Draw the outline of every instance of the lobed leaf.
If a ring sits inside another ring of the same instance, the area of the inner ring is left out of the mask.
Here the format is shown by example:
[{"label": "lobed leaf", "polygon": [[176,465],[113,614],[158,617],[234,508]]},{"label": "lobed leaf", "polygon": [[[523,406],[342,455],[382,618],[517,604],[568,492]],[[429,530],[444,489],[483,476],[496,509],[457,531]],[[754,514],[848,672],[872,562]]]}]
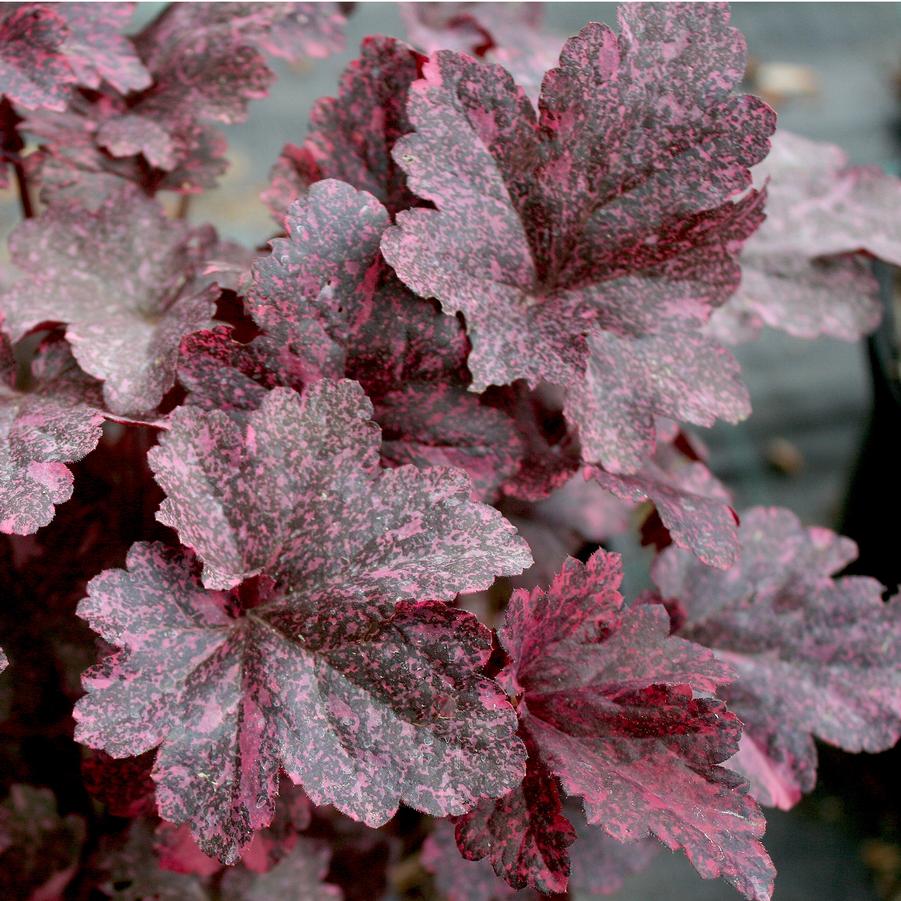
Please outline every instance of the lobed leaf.
[{"label": "lobed leaf", "polygon": [[160,814],[175,823],[189,823],[203,851],[232,864],[254,832],[271,822],[280,766],[318,804],[329,804],[371,825],[380,825],[394,814],[400,801],[435,815],[463,813],[481,797],[502,794],[522,776],[523,756],[515,737],[514,715],[498,686],[478,673],[491,652],[490,634],[471,615],[436,602],[390,604],[375,597],[360,605],[350,593],[310,587],[287,596],[262,581],[255,597],[204,589],[190,554],[139,543],[129,552],[128,571],[111,570],[93,579],[78,612],[116,649],[83,677],[87,695],[75,706],[76,739],[116,756],[132,756],[160,745],[153,772]]},{"label": "lobed leaf", "polygon": [[22,390],[17,382],[17,366],[10,341],[0,332],[0,533],[27,535],[48,524],[54,516],[54,505],[68,501],[73,492],[73,476],[66,464],[79,460],[94,449],[101,437],[102,403],[99,384],[79,371],[65,342],[45,342],[39,347],[31,365],[31,383]]},{"label": "lobed leaf", "polygon": [[121,185],[92,212],[75,199],[56,204],[38,217],[20,224],[9,239],[12,259],[25,275],[15,286],[0,295],[8,329],[14,341],[44,323],[65,323],[75,358],[86,372],[104,381],[104,399],[113,413],[138,414],[153,410],[174,383],[179,343],[183,335],[207,325],[213,315],[218,289],[201,277],[201,265],[213,247],[215,236],[210,228],[191,229],[185,223],[167,219],[160,206],[129,185]]},{"label": "lobed leaf", "polygon": [[27,3],[9,7],[0,19],[0,93],[18,105],[30,110],[41,109],[64,111],[72,83],[76,81],[76,77],[63,52],[63,45],[70,33],[62,9],[57,6],[33,3]]},{"label": "lobed leaf", "polygon": [[[569,559],[548,590],[518,591],[512,596],[499,637],[510,662],[498,677],[517,701],[522,733],[528,736],[531,766],[548,780],[558,780],[567,794],[582,797],[588,823],[598,825],[612,838],[629,843],[653,834],[672,849],[682,848],[703,877],[723,876],[749,898],[770,898],[773,867],[759,841],[764,822],[742,779],[722,766],[737,750],[741,724],[717,699],[695,696],[695,692],[709,693],[731,678],[731,670],[700,645],[669,637],[669,619],[664,610],[641,605],[625,609],[618,589],[622,576],[619,557],[598,550],[585,565]],[[565,845],[568,830],[560,823],[530,815],[507,821],[482,815],[478,823],[488,825],[491,838],[477,847],[512,884],[541,884],[542,869],[521,868],[518,855],[506,852],[537,827],[542,830],[541,848]],[[463,829],[464,853],[475,850]],[[562,865],[547,869],[566,878]]]},{"label": "lobed leaf", "polygon": [[825,335],[851,341],[876,328],[881,312],[878,297],[878,286],[861,252],[901,265],[901,230],[893,213],[901,199],[901,181],[875,167],[851,167],[845,153],[833,145],[812,141],[782,130],[774,136],[771,155],[754,169],[755,182],[768,185],[767,218],[762,227],[748,242],[742,254],[742,286],[735,296],[713,317],[711,331],[731,343],[755,336],[764,324],[807,339]]},{"label": "lobed leaf", "polygon": [[881,600],[882,585],[865,577],[831,578],[857,555],[855,544],[824,529],[803,527],[793,513],[779,508],[754,508],[743,515],[739,535],[742,553],[735,566],[723,573],[704,568],[678,548],[667,549],[655,562],[652,574],[664,598],[678,601],[686,617],[678,633],[711,648],[738,672],[738,681],[719,693],[746,725],[741,745],[732,765],[752,780],[753,791],[762,803],[788,809],[815,786],[816,763],[815,737],[849,751],[881,751],[894,745],[901,736],[901,607],[896,599],[887,604]]},{"label": "lobed leaf", "polygon": [[405,176],[390,154],[397,139],[413,130],[405,113],[409,87],[417,78],[424,58],[404,43],[393,38],[372,35],[362,41],[360,57],[349,64],[342,74],[337,98],[320,98],[314,106],[310,118],[310,134],[302,146],[286,145],[272,171],[270,185],[262,198],[280,221],[292,203],[307,192],[311,184],[322,179],[338,179],[373,195],[393,214],[419,202],[406,188]]}]

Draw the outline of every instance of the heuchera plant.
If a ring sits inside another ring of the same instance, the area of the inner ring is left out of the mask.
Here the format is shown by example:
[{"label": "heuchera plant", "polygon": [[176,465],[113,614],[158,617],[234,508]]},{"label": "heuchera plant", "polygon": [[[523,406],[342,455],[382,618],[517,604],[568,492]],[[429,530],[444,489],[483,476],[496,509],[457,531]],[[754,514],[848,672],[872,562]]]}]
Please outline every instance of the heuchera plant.
[{"label": "heuchera plant", "polygon": [[[763,844],[763,805],[788,809],[816,784],[816,738],[850,751],[884,751],[901,736],[901,608],[874,579],[836,575],[857,555],[853,543],[774,507],[736,513],[690,426],[742,420],[751,410],[737,362],[726,347],[771,326],[801,337],[859,338],[879,322],[872,256],[901,265],[901,183],[878,171],[851,167],[839,150],[775,131],[775,112],[741,90],[746,47],[721,4],[625,5],[614,28],[592,22],[558,48],[532,5],[418,4],[403,10],[411,42],[370,36],[330,97],[315,103],[308,133],[282,151],[263,197],[277,223],[267,249],[245,249],[185,220],[188,196],[213,186],[227,164],[219,123],[239,122],[273,78],[266,56],[308,60],[341,48],[345,8],[325,3],[173,4],[129,37],[130,4],[20,3],[0,10],[0,180],[17,187],[24,221],[12,233],[0,297],[0,555],[7,595],[0,617],[0,743],[6,799],[0,807],[0,894],[12,898],[336,899],[429,892],[454,900],[613,892],[663,845],[684,853],[702,877],[723,877],[748,899],[770,899],[775,872]],[[624,599],[620,558],[599,544],[636,525],[654,553],[652,591]]]}]

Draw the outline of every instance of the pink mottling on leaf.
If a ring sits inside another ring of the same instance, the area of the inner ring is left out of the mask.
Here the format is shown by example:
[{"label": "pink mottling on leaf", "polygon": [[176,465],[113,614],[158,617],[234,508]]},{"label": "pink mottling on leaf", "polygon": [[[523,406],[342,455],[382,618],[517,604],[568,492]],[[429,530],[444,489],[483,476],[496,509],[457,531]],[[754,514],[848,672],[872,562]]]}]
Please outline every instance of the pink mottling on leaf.
[{"label": "pink mottling on leaf", "polygon": [[739,535],[742,552],[736,565],[723,573],[706,569],[677,547],[666,550],[654,564],[653,576],[663,596],[680,601],[687,618],[678,633],[709,647],[736,669],[738,680],[720,693],[746,725],[739,754],[730,764],[751,778],[755,792],[763,803],[788,808],[816,784],[815,737],[850,751],[881,751],[895,744],[901,735],[901,611],[898,600],[882,602],[882,586],[872,578],[831,576],[856,556],[855,544],[824,529],[802,527],[795,515],[781,508],[755,508],[743,514]]},{"label": "pink mottling on leaf", "polygon": [[782,130],[774,136],[771,154],[753,170],[756,183],[767,186],[766,222],[747,243],[741,256],[742,284],[735,296],[712,318],[711,331],[725,340],[738,341],[754,337],[763,325],[781,329],[799,338],[813,338],[824,335],[852,341],[876,327],[880,319],[879,290],[866,259],[856,254],[861,251],[901,266],[901,229],[896,212],[901,201],[901,180],[874,167],[851,167],[845,153],[834,145],[816,142]]},{"label": "pink mottling on leaf", "polygon": [[[570,558],[547,590],[518,591],[512,596],[499,637],[510,662],[497,677],[517,701],[521,732],[528,737],[531,759],[547,780],[558,779],[567,794],[582,798],[587,819],[619,842],[638,841],[651,834],[673,849],[683,849],[702,877],[723,877],[750,899],[770,898],[774,869],[759,840],[765,824],[742,779],[721,765],[737,751],[742,724],[720,701],[707,696],[732,678],[732,670],[699,644],[671,637],[667,613],[654,605],[624,606],[619,590],[622,574],[619,556],[598,550],[584,565]],[[497,870],[509,878],[531,880],[530,871],[510,872],[508,862],[517,858],[504,853],[504,839],[516,845],[521,825],[508,822],[485,848]],[[565,833],[559,823],[548,836],[561,841]]]},{"label": "pink mottling on leaf", "polygon": [[55,8],[46,4],[27,3],[7,6],[0,19],[0,92],[18,105],[30,110],[43,109],[64,111],[71,86],[76,80],[75,74],[65,58],[62,47],[69,34],[62,8]]},{"label": "pink mottling on leaf", "polygon": [[434,815],[461,814],[482,797],[500,796],[522,778],[524,755],[515,737],[515,715],[497,684],[478,674],[491,652],[490,633],[470,615],[438,602],[388,604],[374,593],[360,604],[350,588],[305,586],[301,593],[260,587],[261,597],[248,606],[240,589],[228,593],[205,590],[191,554],[140,543],[129,552],[128,570],[109,570],[94,579],[78,610],[114,649],[83,676],[87,695],[75,706],[76,739],[118,757],[139,754],[159,745],[153,772],[160,814],[174,823],[189,823],[202,851],[232,864],[257,830],[272,821],[280,767],[318,804],[329,804],[373,826],[392,817],[400,801]]},{"label": "pink mottling on leaf", "polygon": [[54,505],[68,501],[73,491],[73,475],[65,464],[79,460],[95,448],[100,438],[103,418],[100,385],[78,369],[65,342],[47,341],[40,346],[31,365],[29,384],[21,390],[17,382],[17,366],[8,338],[0,332],[0,532],[24,535],[33,533],[50,522],[54,514]]},{"label": "pink mottling on leaf", "polygon": [[[566,410],[588,437],[610,426],[592,421],[611,399],[617,407],[625,454],[607,452],[614,467],[627,462],[632,473],[638,470],[635,430],[642,434],[641,447],[653,441],[647,426],[648,408],[709,423],[719,416],[734,420],[746,414],[747,401],[732,364],[705,342],[700,331],[709,316],[739,285],[737,253],[762,219],[762,195],[751,189],[749,167],[763,159],[774,124],[773,111],[756,98],[731,94],[744,72],[745,44],[721,5],[633,4],[620,9],[620,36],[593,22],[563,47],[559,67],[546,74],[537,112],[504,70],[446,50],[434,54],[411,89],[407,112],[416,130],[396,143],[394,157],[407,174],[410,189],[437,208],[404,210],[382,240],[383,252],[402,280],[421,296],[438,298],[447,313],[463,313],[472,347],[473,391],[523,378],[534,386],[543,381],[576,388]],[[657,346],[657,377],[673,381],[635,398],[628,367],[607,367],[612,342],[619,341],[625,354],[632,342],[679,344],[690,361],[682,381]],[[697,386],[691,401],[674,399],[714,353],[726,381]],[[594,335],[604,376],[594,392],[576,389],[585,379]]]},{"label": "pink mottling on leaf", "polygon": [[43,323],[65,323],[75,358],[86,372],[104,381],[104,399],[115,414],[141,413],[153,410],[174,382],[179,343],[185,333],[204,327],[211,320],[218,289],[201,276],[203,262],[214,246],[215,236],[210,227],[194,229],[166,218],[161,207],[128,185],[121,185],[94,211],[86,210],[77,199],[58,203],[37,218],[22,223],[10,238],[11,256],[24,276],[0,297],[10,334],[15,341]]}]

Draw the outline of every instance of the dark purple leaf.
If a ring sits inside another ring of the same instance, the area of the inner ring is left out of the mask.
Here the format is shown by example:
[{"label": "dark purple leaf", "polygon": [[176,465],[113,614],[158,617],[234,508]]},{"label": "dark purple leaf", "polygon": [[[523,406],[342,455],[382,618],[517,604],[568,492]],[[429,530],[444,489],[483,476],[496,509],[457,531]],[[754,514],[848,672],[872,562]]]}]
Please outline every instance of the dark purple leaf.
[{"label": "dark purple leaf", "polygon": [[68,2],[55,4],[51,8],[62,16],[69,28],[62,49],[78,83],[86,87],[97,89],[104,80],[121,92],[144,90],[151,84],[151,76],[141,63],[130,40],[119,32],[128,25],[134,10],[134,3],[109,3]]},{"label": "dark purple leaf", "polygon": [[209,587],[226,588],[261,572],[276,579],[282,587],[327,588],[362,599],[371,591],[381,599],[452,599],[456,593],[486,588],[497,575],[518,573],[532,562],[526,545],[497,511],[469,500],[470,484],[464,473],[439,468],[420,470],[407,466],[379,472],[379,429],[370,419],[372,408],[356,382],[323,380],[307,389],[302,398],[288,389],[273,389],[258,408],[240,424],[221,412],[199,413],[186,407],[173,413],[170,429],[149,454],[150,464],[167,496],[157,517],[177,530],[183,543],[195,549],[204,564],[204,581]]},{"label": "dark purple leaf", "polygon": [[404,43],[393,38],[374,36],[363,40],[360,58],[351,62],[342,74],[338,98],[322,98],[315,103],[310,118],[310,133],[302,147],[287,145],[273,170],[273,181],[263,197],[278,219],[282,218],[292,202],[306,193],[311,183],[325,178],[335,178],[367,191],[380,200],[391,214],[417,204],[417,199],[407,190],[405,176],[390,155],[397,139],[413,130],[405,114],[409,85],[417,79],[423,58]]},{"label": "dark purple leaf", "polygon": [[204,590],[192,556],[157,545],[137,544],[129,554],[129,570],[111,570],[93,579],[79,611],[115,650],[83,677],[87,695],[75,707],[76,739],[118,757],[139,754],[159,745],[154,771],[160,815],[175,823],[189,822],[202,850],[231,864],[254,832],[271,822],[280,766],[319,804],[330,804],[374,826],[389,820],[400,801],[434,815],[461,814],[481,797],[502,795],[523,776],[523,753],[515,737],[515,717],[498,685],[477,673],[491,654],[490,633],[471,615],[438,602],[388,604],[372,594],[360,604],[351,593],[305,585],[302,593],[284,595],[261,580],[255,599],[238,590],[228,593]]},{"label": "dark purple leaf", "polygon": [[85,788],[92,796],[105,805],[112,815],[131,818],[143,815],[151,815],[156,813],[155,786],[150,775],[154,756],[150,754],[121,759],[114,758],[102,751],[87,751],[82,761],[81,774]]},{"label": "dark purple leaf", "polygon": [[[739,271],[735,258],[743,241],[761,221],[761,196],[752,191],[732,201],[751,182],[748,167],[764,157],[773,125],[773,112],[756,98],[730,94],[744,71],[744,43],[720,5],[633,5],[620,9],[621,38],[602,25],[590,24],[564,47],[560,65],[545,78],[538,115],[503,70],[445,51],[432,58],[411,90],[408,112],[416,132],[400,140],[393,151],[413,191],[438,208],[403,211],[382,240],[383,253],[404,282],[421,295],[438,298],[447,313],[462,312],[473,347],[469,360],[475,390],[521,378],[573,387],[583,381],[590,352],[588,336],[612,334],[624,342],[656,334],[692,347],[706,318],[738,287]],[[585,429],[591,411],[570,407],[568,412]],[[733,392],[726,414],[735,418],[744,400]],[[710,422],[724,407],[722,396],[703,418]]]},{"label": "dark purple leaf", "polygon": [[815,785],[816,759],[813,736],[849,751],[881,751],[895,744],[901,734],[901,609],[898,599],[885,605],[881,598],[882,587],[875,580],[861,577],[831,578],[857,555],[854,543],[822,528],[803,528],[794,514],[780,508],[754,508],[743,515],[739,532],[741,555],[737,565],[723,573],[706,569],[678,548],[669,548],[656,560],[652,574],[664,597],[679,601],[688,619],[678,633],[709,647],[736,669],[739,679],[720,694],[746,725],[740,750],[732,765],[751,778],[756,796],[764,803],[787,809]]},{"label": "dark purple leaf", "polygon": [[62,52],[62,45],[70,34],[60,5],[52,7],[46,4],[7,5],[0,19],[0,93],[25,109],[49,109],[61,111],[65,109],[71,85],[77,78]]},{"label": "dark purple leaf", "polygon": [[0,298],[13,341],[45,322],[65,323],[75,357],[85,371],[104,381],[104,396],[112,412],[123,414],[140,414],[154,409],[174,382],[179,343],[184,334],[203,327],[210,322],[218,289],[200,277],[202,263],[214,245],[215,235],[208,227],[197,229],[166,218],[160,206],[123,184],[92,213],[75,200],[58,203],[39,217],[20,224],[9,240],[13,260],[26,275]]},{"label": "dark purple leaf", "polygon": [[79,371],[65,342],[46,342],[40,346],[32,363],[30,378],[21,387],[17,382],[17,365],[8,339],[0,332],[0,533],[31,534],[50,522],[54,514],[54,505],[68,501],[73,491],[73,476],[66,464],[79,460],[95,448],[101,436],[102,402],[99,384]]},{"label": "dark purple leaf", "polygon": [[[490,499],[500,485],[517,471],[522,447],[517,427],[502,404],[496,407],[467,390],[470,380],[466,364],[469,345],[459,320],[443,315],[433,302],[421,300],[404,287],[382,261],[377,246],[389,216],[373,196],[332,179],[314,184],[306,197],[292,206],[284,222],[289,236],[272,241],[272,253],[253,263],[246,307],[268,337],[241,355],[247,372],[259,372],[264,350],[274,361],[264,367],[276,375],[275,384],[298,385],[317,378],[346,376],[360,381],[375,405],[375,416],[384,431],[383,455],[388,464],[453,465],[468,471],[479,495]],[[254,378],[269,387],[271,376]]]},{"label": "dark purple leaf", "polygon": [[456,826],[456,840],[463,856],[472,860],[489,859],[496,873],[515,888],[533,887],[544,893],[566,892],[570,868],[568,848],[577,837],[573,826],[563,813],[562,799],[556,778],[548,772],[538,758],[539,752],[528,732],[524,730],[522,736],[529,754],[526,767],[526,775],[520,785],[498,800],[483,799],[474,810],[458,819]]},{"label": "dark purple leaf", "polygon": [[24,785],[13,785],[7,798],[0,807],[0,836],[6,836],[6,847],[0,854],[0,895],[5,898],[44,901],[60,898],[76,871],[85,835],[85,824],[81,817],[72,814],[61,818],[57,811],[56,800],[51,790]]},{"label": "dark purple leaf", "polygon": [[717,699],[695,696],[696,691],[707,695],[731,678],[731,670],[704,647],[669,637],[669,616],[654,604],[625,608],[618,588],[622,577],[620,557],[598,550],[585,565],[569,559],[548,590],[518,591],[512,595],[499,638],[511,661],[499,677],[517,701],[521,731],[529,737],[535,764],[560,781],[567,795],[582,797],[588,823],[599,825],[610,837],[627,843],[653,834],[671,849],[682,848],[703,877],[722,876],[750,899],[770,898],[774,868],[759,841],[765,824],[741,777],[720,766],[737,750],[742,724]]}]

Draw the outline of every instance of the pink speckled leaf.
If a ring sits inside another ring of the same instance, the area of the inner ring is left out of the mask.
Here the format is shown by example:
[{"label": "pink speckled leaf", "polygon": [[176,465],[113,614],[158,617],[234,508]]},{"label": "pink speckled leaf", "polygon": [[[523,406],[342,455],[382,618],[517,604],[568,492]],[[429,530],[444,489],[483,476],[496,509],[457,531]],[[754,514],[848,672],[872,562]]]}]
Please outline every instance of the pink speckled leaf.
[{"label": "pink speckled leaf", "polygon": [[749,396],[741,378],[738,363],[728,351],[698,334],[679,333],[651,335],[636,339],[621,337],[609,332],[597,332],[589,338],[590,357],[585,380],[571,390],[567,398],[567,418],[578,427],[583,460],[602,464],[609,473],[635,473],[654,452],[657,440],[655,418],[659,416],[708,427],[718,418],[734,423],[746,418],[750,412]]},{"label": "pink speckled leaf", "polygon": [[454,827],[447,821],[438,821],[424,843],[421,852],[421,861],[426,870],[433,875],[436,887],[445,901],[499,901],[526,896],[525,892],[518,893],[495,875],[489,862],[484,860],[471,861],[461,857],[454,838]]},{"label": "pink speckled leaf", "polygon": [[287,389],[276,388],[240,423],[217,411],[199,414],[187,407],[174,412],[170,429],[149,454],[150,465],[167,495],[157,518],[178,530],[182,542],[195,549],[204,563],[204,582],[211,587],[231,587],[261,571],[288,588],[330,587],[363,599],[371,591],[385,600],[433,598],[451,600],[456,593],[488,587],[497,575],[518,573],[532,562],[526,546],[498,512],[468,499],[470,488],[467,476],[452,470],[405,467],[379,472],[379,429],[370,419],[373,409],[356,382],[323,380],[306,389],[302,397]]},{"label": "pink speckled leaf", "polygon": [[618,589],[622,576],[620,557],[598,550],[585,565],[570,558],[547,591],[518,591],[512,596],[499,637],[511,661],[498,678],[517,699],[521,730],[529,736],[537,760],[550,776],[557,777],[568,795],[582,797],[587,820],[619,841],[635,841],[652,834],[672,849],[682,848],[704,878],[722,876],[750,899],[769,899],[775,872],[759,840],[765,824],[741,777],[720,766],[737,751],[741,722],[716,699],[695,696],[695,692],[709,694],[731,678],[730,668],[702,646],[670,637],[669,617],[659,605],[625,607]]},{"label": "pink speckled leaf", "polygon": [[153,410],[174,383],[178,349],[183,334],[204,327],[211,320],[219,290],[201,277],[203,261],[210,251],[215,237],[210,228],[191,229],[184,223],[167,219],[161,207],[125,184],[106,198],[96,211],[87,210],[76,200],[61,202],[37,218],[22,223],[9,239],[13,260],[26,275],[0,297],[0,303],[6,314],[6,325],[14,341],[44,322],[65,323],[75,357],[85,371],[104,381],[104,397],[113,413],[137,414]]},{"label": "pink speckled leaf", "polygon": [[348,329],[368,318],[381,267],[378,252],[379,240],[389,220],[386,210],[373,196],[334,179],[315,184],[307,197],[295,203],[285,219],[286,237],[271,241],[272,253],[254,260],[246,302],[248,312],[269,337],[299,357],[305,364],[310,378],[343,376],[344,352],[341,344]]},{"label": "pink speckled leaf", "polygon": [[[275,816],[267,827],[254,833],[252,840],[243,850],[240,864],[249,871],[255,873],[267,872],[297,845],[300,833],[311,824],[312,806],[306,794],[283,775],[280,781]],[[189,825],[177,825],[163,821],[156,829],[154,849],[163,868],[176,872],[210,875],[220,871],[223,864],[201,851],[193,837]]]},{"label": "pink speckled leaf", "polygon": [[544,893],[566,892],[570,868],[568,848],[576,836],[573,826],[563,813],[562,797],[556,780],[538,760],[538,751],[528,732],[524,730],[522,736],[529,754],[526,767],[526,775],[520,785],[498,800],[483,799],[474,810],[458,819],[455,832],[457,843],[463,856],[471,860],[488,859],[497,874],[515,888],[521,889],[530,886]]},{"label": "pink speckled leaf", "polygon": [[881,751],[893,745],[901,735],[901,606],[897,599],[887,604],[881,600],[882,587],[875,580],[861,577],[831,578],[857,555],[854,543],[821,528],[803,528],[794,514],[780,508],[755,508],[742,515],[740,561],[722,574],[702,567],[681,550],[670,547],[656,560],[652,574],[664,598],[679,601],[687,618],[678,633],[706,645],[734,666],[740,678],[721,693],[746,726],[738,756],[731,764],[751,778],[758,798],[765,803],[788,809],[815,784],[817,762],[813,736],[849,751]]},{"label": "pink speckled leaf", "polygon": [[272,20],[271,4],[213,3],[201,4],[179,3],[170,5],[140,33],[136,41],[142,60],[154,77],[153,88],[135,109],[141,113],[154,112],[163,122],[189,116],[229,123],[241,121],[246,117],[248,101],[265,97],[273,77],[262,54],[254,44]]},{"label": "pink speckled leaf", "polygon": [[62,45],[70,33],[61,9],[44,4],[10,5],[0,14],[0,93],[25,109],[48,109],[61,111],[65,109],[71,86],[77,77],[63,55]]},{"label": "pink speckled leaf", "polygon": [[31,366],[31,379],[22,391],[16,385],[16,364],[8,338],[0,333],[0,533],[31,534],[50,522],[54,514],[54,505],[68,501],[73,491],[73,475],[65,464],[79,460],[95,448],[101,436],[102,402],[99,384],[79,371],[65,342],[48,342],[39,347]]},{"label": "pink speckled leaf", "polygon": [[621,38],[602,25],[591,24],[564,46],[559,67],[545,76],[538,116],[526,96],[503,70],[448,51],[436,53],[412,88],[407,111],[416,131],[398,142],[393,153],[414,192],[437,207],[404,211],[382,239],[382,251],[403,281],[420,295],[438,298],[447,313],[462,312],[473,347],[469,360],[475,390],[521,378],[570,386],[582,381],[588,357],[587,337],[598,329],[632,337],[657,331],[696,330],[738,284],[739,271],[734,259],[742,242],[760,221],[760,198],[753,191],[734,203],[731,199],[750,184],[749,167],[766,154],[773,113],[758,99],[730,94],[744,70],[744,43],[721,5],[635,4],[620,9]]},{"label": "pink speckled leaf", "polygon": [[280,765],[319,804],[329,804],[374,826],[391,818],[400,802],[435,815],[464,813],[481,797],[501,795],[522,778],[524,753],[515,737],[515,716],[498,685],[477,673],[491,654],[490,634],[472,615],[438,602],[390,604],[372,593],[360,604],[350,588],[304,586],[302,592],[287,595],[261,579],[253,591],[214,592],[203,588],[192,556],[157,545],[137,544],[130,551],[127,570],[111,570],[93,579],[79,611],[115,650],[83,676],[87,694],[75,708],[77,740],[117,756],[135,755],[159,745],[154,771],[160,814],[175,823],[189,822],[202,850],[232,864],[255,830],[271,822]]},{"label": "pink speckled leaf", "polygon": [[647,462],[638,473],[631,475],[615,475],[596,467],[588,467],[585,472],[602,487],[623,501],[630,503],[652,502],[673,543],[689,550],[705,564],[720,569],[729,569],[739,556],[737,529],[738,518],[731,506],[731,498],[728,491],[701,461],[683,458],[674,444],[659,445],[655,457]]},{"label": "pink speckled leaf", "polygon": [[[468,390],[470,379],[466,364],[469,345],[461,324],[404,287],[381,259],[377,245],[389,216],[374,196],[331,178],[314,184],[305,198],[294,203],[284,221],[289,236],[272,241],[272,253],[253,262],[247,308],[266,335],[242,352],[235,349],[219,356],[240,356],[245,372],[260,383],[299,386],[300,382],[343,375],[360,381],[375,407],[375,417],[384,431],[383,457],[388,464],[453,465],[469,472],[479,496],[488,498],[517,468],[523,445],[507,409],[495,407]],[[259,371],[266,348],[271,361],[262,365],[272,376]],[[187,376],[195,387],[201,381],[196,374]]]},{"label": "pink speckled leaf", "polygon": [[[154,109],[151,93],[131,107],[122,98],[93,103],[79,94],[66,113],[39,112],[28,115],[22,129],[40,139],[41,149],[26,159],[29,181],[40,186],[41,199],[53,205],[63,198],[78,198],[88,209],[95,210],[127,180],[152,191],[171,190],[194,192],[216,186],[216,179],[227,168],[225,139],[216,129],[198,121],[191,112],[184,115]],[[148,163],[159,168],[148,173]]]},{"label": "pink speckled leaf", "polygon": [[842,149],[781,131],[774,136],[771,154],[753,170],[756,183],[768,182],[767,218],[763,226],[748,242],[741,256],[743,275],[741,289],[713,319],[713,332],[728,337],[735,332],[734,316],[749,320],[752,333],[764,324],[805,339],[825,335],[852,341],[876,327],[880,314],[876,283],[863,260],[848,255],[860,250],[901,266],[901,226],[897,213],[901,200],[901,181],[875,167],[852,167]]},{"label": "pink speckled leaf", "polygon": [[407,189],[405,175],[392,158],[391,152],[397,139],[413,130],[405,113],[410,84],[417,79],[424,58],[404,43],[393,38],[374,36],[363,40],[360,58],[351,62],[342,74],[338,98],[322,98],[315,103],[310,118],[310,133],[302,147],[288,145],[283,151],[273,172],[273,183],[262,198],[280,220],[291,203],[306,192],[312,182],[325,178],[335,178],[367,191],[380,200],[391,213],[416,205],[418,201]]},{"label": "pink speckled leaf", "polygon": [[151,76],[141,62],[131,41],[120,33],[128,25],[134,10],[134,3],[104,3],[66,2],[53,5],[52,9],[63,17],[68,27],[68,34],[63,44],[63,51],[78,83],[86,87],[96,89],[105,81],[122,93],[142,90],[151,84]]},{"label": "pink speckled leaf", "polygon": [[50,901],[63,897],[63,893],[75,874],[85,836],[85,824],[81,817],[71,814],[60,818],[55,799],[50,789],[21,785],[12,785],[9,795],[0,807],[0,835],[6,835],[9,844],[0,854],[0,894],[3,898],[36,901]]}]

